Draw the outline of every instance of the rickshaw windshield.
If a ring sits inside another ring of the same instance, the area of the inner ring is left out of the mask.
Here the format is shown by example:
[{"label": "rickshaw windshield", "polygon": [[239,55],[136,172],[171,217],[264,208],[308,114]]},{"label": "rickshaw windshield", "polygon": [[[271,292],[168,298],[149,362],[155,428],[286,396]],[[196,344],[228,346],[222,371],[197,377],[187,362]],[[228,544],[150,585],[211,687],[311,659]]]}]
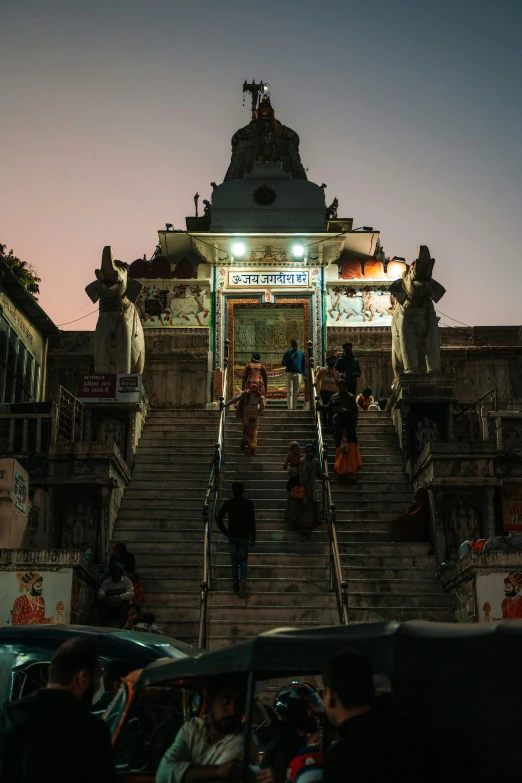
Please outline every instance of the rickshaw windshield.
[{"label": "rickshaw windshield", "polygon": [[114,736],[122,718],[128,701],[128,684],[124,682],[118,691],[116,696],[111,703],[103,716],[103,718],[109,728],[110,732],[111,738]]},{"label": "rickshaw windshield", "polygon": [[[197,716],[201,710],[202,698],[198,691],[176,686],[167,685],[163,686],[150,686],[138,691],[131,705],[114,747],[114,761],[118,774],[139,774],[154,776],[161,760],[176,738],[178,732],[185,722]],[[116,714],[121,715],[123,708]]]}]

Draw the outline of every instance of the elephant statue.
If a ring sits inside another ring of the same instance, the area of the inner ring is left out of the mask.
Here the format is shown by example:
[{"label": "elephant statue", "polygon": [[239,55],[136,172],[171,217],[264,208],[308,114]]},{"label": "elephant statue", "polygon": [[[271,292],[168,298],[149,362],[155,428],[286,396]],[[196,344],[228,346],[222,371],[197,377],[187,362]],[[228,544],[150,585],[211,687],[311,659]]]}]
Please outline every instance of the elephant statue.
[{"label": "elephant statue", "polygon": [[431,257],[427,246],[420,246],[417,260],[403,273],[402,278],[393,282],[388,289],[396,301],[392,317],[392,363],[395,379],[402,373],[409,374],[427,371],[429,373],[440,372],[440,341],[438,324],[433,302],[438,302],[445,293],[444,287],[432,279],[432,272],[435,261]]},{"label": "elephant statue", "polygon": [[107,246],[103,249],[101,268],[94,271],[97,279],[84,289],[93,302],[99,301],[99,315],[94,338],[95,373],[143,373],[145,357],[145,345],[143,329],[135,303],[143,287],[137,280],[128,279],[127,266],[113,259],[111,247]]}]

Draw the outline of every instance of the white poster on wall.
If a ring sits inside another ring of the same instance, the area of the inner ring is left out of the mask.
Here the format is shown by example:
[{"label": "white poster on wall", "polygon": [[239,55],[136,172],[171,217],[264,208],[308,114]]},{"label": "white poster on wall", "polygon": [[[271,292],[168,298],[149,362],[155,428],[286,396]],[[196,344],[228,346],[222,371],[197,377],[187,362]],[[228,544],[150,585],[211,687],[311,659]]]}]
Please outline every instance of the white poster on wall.
[{"label": "white poster on wall", "polygon": [[522,619],[522,568],[521,571],[496,572],[477,575],[477,606],[479,622],[493,622],[505,619]]},{"label": "white poster on wall", "polygon": [[0,625],[63,624],[70,624],[70,619],[72,584],[72,568],[65,568],[51,571],[39,570],[27,570],[0,572],[0,605],[1,609],[0,620]]}]

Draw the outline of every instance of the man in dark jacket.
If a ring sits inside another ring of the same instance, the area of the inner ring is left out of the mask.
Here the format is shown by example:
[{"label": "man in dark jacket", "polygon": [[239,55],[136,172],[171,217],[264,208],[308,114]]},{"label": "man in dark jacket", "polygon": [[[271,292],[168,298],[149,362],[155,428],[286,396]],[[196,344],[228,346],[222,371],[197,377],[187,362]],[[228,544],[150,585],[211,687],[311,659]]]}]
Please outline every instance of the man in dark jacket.
[{"label": "man in dark jacket", "polygon": [[353,353],[353,344],[348,342],[343,344],[343,353],[336,361],[335,368],[346,380],[346,387],[349,392],[355,396],[356,395],[357,379],[360,377],[361,373],[359,362]]},{"label": "man in dark jacket", "polygon": [[[239,592],[240,597],[247,598],[248,559],[249,547],[255,545],[255,513],[252,501],[243,497],[244,487],[241,482],[234,482],[232,486],[233,498],[225,502],[218,513],[217,523],[222,533],[228,537],[231,560],[233,588],[234,592]],[[228,514],[229,523],[228,530],[223,523],[224,517]]]},{"label": "man in dark jacket", "polygon": [[116,779],[111,752],[110,734],[107,725],[99,718],[90,713],[93,697],[100,685],[101,667],[96,643],[86,637],[76,637],[62,644],[57,650],[50,665],[48,685],[17,702],[6,705],[0,719],[0,783],[33,783],[37,781],[57,783],[114,783]]},{"label": "man in dark jacket", "polygon": [[402,783],[434,782],[438,780],[436,764],[424,736],[417,726],[408,720],[393,713],[391,707],[382,708],[376,703],[371,663],[368,659],[356,652],[348,650],[331,659],[323,672],[323,700],[328,719],[335,729],[339,739],[328,751],[324,758],[324,783],[344,783],[348,780],[381,783],[386,780],[396,780]]}]

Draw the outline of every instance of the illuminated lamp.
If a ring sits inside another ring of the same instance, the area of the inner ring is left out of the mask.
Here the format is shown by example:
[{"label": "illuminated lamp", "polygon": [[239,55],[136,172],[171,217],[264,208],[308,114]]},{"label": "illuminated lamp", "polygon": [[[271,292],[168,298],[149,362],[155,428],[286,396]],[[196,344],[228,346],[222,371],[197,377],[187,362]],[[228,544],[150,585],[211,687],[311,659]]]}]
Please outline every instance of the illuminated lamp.
[{"label": "illuminated lamp", "polygon": [[298,259],[302,259],[304,256],[305,249],[303,245],[299,243],[298,243],[293,246],[292,251],[293,258]]},{"label": "illuminated lamp", "polygon": [[393,259],[394,260],[389,261],[387,267],[387,274],[388,278],[395,280],[401,277],[407,266],[405,262]]},{"label": "illuminated lamp", "polygon": [[378,280],[386,279],[386,276],[384,272],[384,267],[382,262],[376,259],[372,258],[365,261],[364,268],[364,277],[367,278]]},{"label": "illuminated lamp", "polygon": [[362,278],[362,271],[361,264],[358,260],[354,259],[347,259],[342,262],[340,270],[340,279],[350,280],[353,279],[358,279]]},{"label": "illuminated lamp", "polygon": [[244,256],[245,252],[245,244],[242,242],[235,242],[232,246],[232,253],[234,257],[240,258]]}]

